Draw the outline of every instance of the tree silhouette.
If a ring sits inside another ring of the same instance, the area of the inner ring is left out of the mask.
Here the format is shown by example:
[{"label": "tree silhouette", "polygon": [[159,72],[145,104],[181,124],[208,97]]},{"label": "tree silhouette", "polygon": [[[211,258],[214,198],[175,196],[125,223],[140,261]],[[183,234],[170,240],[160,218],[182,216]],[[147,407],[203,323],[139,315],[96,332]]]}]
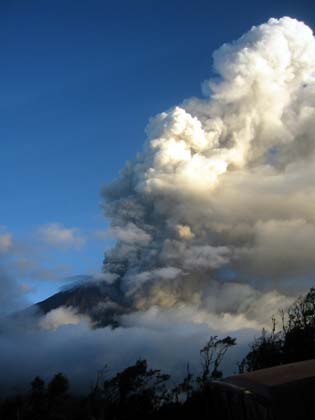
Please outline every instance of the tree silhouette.
[{"label": "tree silhouette", "polygon": [[205,384],[213,379],[220,379],[222,376],[222,371],[219,370],[219,366],[220,366],[225,355],[229,348],[236,345],[236,339],[228,336],[220,340],[217,336],[211,336],[206,344],[200,351],[202,367],[202,373],[198,380],[201,385]]},{"label": "tree silhouette", "polygon": [[48,395],[52,397],[58,397],[63,396],[68,392],[69,388],[69,382],[67,378],[61,373],[57,373],[53,378],[48,385]]},{"label": "tree silhouette", "polygon": [[286,310],[280,310],[281,320],[281,328],[276,333],[276,319],[272,317],[272,329],[270,333],[263,329],[261,336],[253,341],[251,345],[250,350],[239,366],[240,372],[251,371],[263,368],[315,358],[315,288],[311,288],[306,295],[299,298]]},{"label": "tree silhouette", "polygon": [[41,395],[44,393],[45,389],[45,383],[43,379],[38,376],[37,375],[31,383],[32,394],[35,395]]}]

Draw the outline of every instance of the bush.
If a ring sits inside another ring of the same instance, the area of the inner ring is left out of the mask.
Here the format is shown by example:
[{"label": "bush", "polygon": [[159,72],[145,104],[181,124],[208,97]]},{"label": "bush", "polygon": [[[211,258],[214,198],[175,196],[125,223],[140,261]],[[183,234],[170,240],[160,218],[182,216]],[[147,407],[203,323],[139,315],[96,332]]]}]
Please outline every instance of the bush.
[{"label": "bush", "polygon": [[268,333],[267,331],[263,330],[262,335],[251,344],[250,351],[240,364],[239,368],[240,372],[251,371],[263,368],[315,358],[315,289],[313,288],[304,296],[299,298],[285,311],[280,311],[281,319],[281,329],[276,333],[276,322],[274,317],[273,322],[272,331]]}]

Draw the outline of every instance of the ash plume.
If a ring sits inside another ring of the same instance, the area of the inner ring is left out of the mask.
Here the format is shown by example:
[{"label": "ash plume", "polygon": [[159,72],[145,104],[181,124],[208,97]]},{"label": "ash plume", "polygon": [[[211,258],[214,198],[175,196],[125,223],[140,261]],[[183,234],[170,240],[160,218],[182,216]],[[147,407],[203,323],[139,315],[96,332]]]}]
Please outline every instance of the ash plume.
[{"label": "ash plume", "polygon": [[271,312],[291,301],[291,297],[307,288],[315,268],[315,258],[312,250],[315,239],[315,215],[313,208],[315,193],[315,40],[311,29],[303,23],[288,17],[271,19],[267,23],[254,27],[237,41],[224,45],[213,53],[213,76],[202,84],[204,99],[193,98],[151,119],[146,130],[147,140],[142,151],[135,160],[126,164],[118,178],[103,189],[105,216],[112,221],[109,234],[117,239],[117,244],[105,255],[104,272],[123,293],[128,307],[135,311],[148,311],[155,306],[161,309],[192,307],[207,320],[225,319],[228,324],[232,318],[240,320],[234,328],[258,325],[269,319]]}]

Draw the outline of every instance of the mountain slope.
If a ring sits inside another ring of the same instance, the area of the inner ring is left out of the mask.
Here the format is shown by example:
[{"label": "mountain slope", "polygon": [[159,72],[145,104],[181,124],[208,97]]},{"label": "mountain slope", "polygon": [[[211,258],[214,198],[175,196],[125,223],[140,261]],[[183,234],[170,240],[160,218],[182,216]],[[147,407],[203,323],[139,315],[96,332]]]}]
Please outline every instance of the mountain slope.
[{"label": "mountain slope", "polygon": [[119,325],[118,316],[128,312],[128,308],[121,292],[118,287],[101,283],[93,282],[86,284],[80,284],[59,292],[40,302],[34,305],[40,314],[46,314],[51,311],[63,307],[71,307],[79,313],[83,315],[88,315],[96,327],[109,326],[115,327]]}]

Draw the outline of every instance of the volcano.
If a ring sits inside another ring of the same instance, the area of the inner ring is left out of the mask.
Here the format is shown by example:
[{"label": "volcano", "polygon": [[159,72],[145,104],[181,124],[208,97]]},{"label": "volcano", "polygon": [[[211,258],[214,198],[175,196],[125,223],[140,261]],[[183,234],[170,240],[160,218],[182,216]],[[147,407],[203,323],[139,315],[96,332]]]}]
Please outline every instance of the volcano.
[{"label": "volcano", "polygon": [[63,307],[74,309],[79,314],[88,316],[91,320],[94,327],[101,327],[108,326],[115,327],[119,326],[119,316],[128,312],[128,305],[124,297],[117,284],[114,285],[104,284],[104,282],[89,281],[89,282],[77,284],[69,288],[63,290],[34,305],[36,312],[39,316],[44,315],[53,310]]}]

